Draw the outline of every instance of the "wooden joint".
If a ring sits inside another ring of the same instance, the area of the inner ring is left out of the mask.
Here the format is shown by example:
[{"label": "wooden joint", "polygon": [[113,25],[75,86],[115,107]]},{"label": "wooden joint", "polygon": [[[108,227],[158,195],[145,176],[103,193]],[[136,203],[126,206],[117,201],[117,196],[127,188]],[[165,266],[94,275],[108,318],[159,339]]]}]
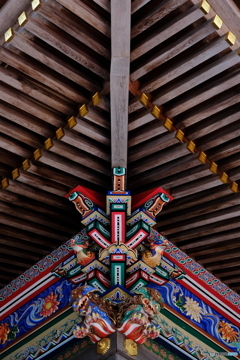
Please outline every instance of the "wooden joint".
[{"label": "wooden joint", "polygon": [[89,111],[87,106],[88,105],[84,104],[79,108],[79,115],[82,117],[86,116],[86,115]]},{"label": "wooden joint", "polygon": [[9,185],[9,181],[8,178],[4,178],[1,182],[1,187],[2,189],[6,189]]},{"label": "wooden joint", "polygon": [[205,0],[203,0],[200,5],[200,9],[202,10],[204,14],[208,14],[210,12],[210,8],[211,8],[209,3]]},{"label": "wooden joint", "polygon": [[23,161],[22,166],[23,170],[26,171],[30,168],[31,165],[29,159],[25,159],[27,160]]},{"label": "wooden joint", "polygon": [[165,120],[163,126],[164,124],[164,126],[167,130],[172,131],[173,129],[173,123],[169,118],[165,118],[167,119]]},{"label": "wooden joint", "polygon": [[61,126],[56,132],[56,136],[59,141],[63,136],[65,136],[64,130]]},{"label": "wooden joint", "polygon": [[158,119],[161,113],[161,109],[155,105],[154,106],[152,109],[151,114],[157,119]]},{"label": "wooden joint", "polygon": [[184,136],[185,136],[184,132],[180,129],[178,129],[175,135],[175,136],[179,141],[183,142],[184,140]]},{"label": "wooden joint", "polygon": [[207,162],[207,157],[206,152],[205,154],[202,150],[199,155],[198,159],[201,163],[206,164]]},{"label": "wooden joint", "polygon": [[192,153],[194,153],[196,149],[196,144],[192,141],[190,140],[187,145],[187,149]]},{"label": "wooden joint", "polygon": [[218,173],[218,166],[215,162],[211,162],[210,165],[209,169],[211,169],[209,170],[215,174]]},{"label": "wooden joint", "polygon": [[216,29],[220,29],[222,26],[223,22],[221,18],[217,15],[215,15],[212,21],[212,23]]},{"label": "wooden joint", "polygon": [[230,46],[233,46],[235,44],[236,38],[234,34],[230,31],[226,34],[226,41],[228,42]]},{"label": "wooden joint", "polygon": [[18,168],[14,169],[12,172],[12,176],[13,180],[16,180],[19,176],[20,178],[20,173]]},{"label": "wooden joint", "polygon": [[31,2],[32,8],[33,11],[37,11],[41,6],[42,4],[41,0],[34,0]]},{"label": "wooden joint", "polygon": [[102,100],[99,92],[96,92],[92,97],[92,102],[93,106],[97,106],[101,101]]},{"label": "wooden joint", "polygon": [[5,42],[10,42],[14,37],[14,30],[11,28],[10,28],[5,32],[4,36],[5,40]]},{"label": "wooden joint", "polygon": [[232,191],[236,193],[238,192],[238,183],[234,182],[233,181],[230,188],[231,190]]},{"label": "wooden joint", "polygon": [[228,183],[229,181],[229,179],[227,173],[223,172],[221,175],[220,180],[224,183]]},{"label": "wooden joint", "polygon": [[73,128],[77,123],[76,119],[73,115],[69,120],[68,118],[68,126],[69,128]]},{"label": "wooden joint", "polygon": [[42,156],[42,154],[41,149],[37,149],[35,150],[33,156],[34,154],[34,160],[39,160]]},{"label": "wooden joint", "polygon": [[139,98],[140,103],[144,106],[147,107],[148,105],[149,98],[147,94],[143,93],[142,93]]},{"label": "wooden joint", "polygon": [[45,149],[48,150],[53,146],[53,142],[51,138],[48,138],[45,142]]},{"label": "wooden joint", "polygon": [[24,10],[22,13],[18,18],[18,22],[20,26],[24,26],[28,20],[28,17],[26,12]]}]

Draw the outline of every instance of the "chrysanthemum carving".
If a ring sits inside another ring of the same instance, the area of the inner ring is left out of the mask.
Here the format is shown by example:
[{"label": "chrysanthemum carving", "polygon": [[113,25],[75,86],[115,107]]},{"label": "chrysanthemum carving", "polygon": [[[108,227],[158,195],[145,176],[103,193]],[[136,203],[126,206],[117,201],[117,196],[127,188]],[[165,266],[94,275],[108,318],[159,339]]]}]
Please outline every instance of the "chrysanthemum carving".
[{"label": "chrysanthemum carving", "polygon": [[52,293],[54,292],[52,292],[48,295],[47,295],[42,306],[42,310],[41,311],[40,316],[47,317],[54,313],[58,308],[58,306],[60,303],[61,302],[57,301],[57,296],[59,296]]}]

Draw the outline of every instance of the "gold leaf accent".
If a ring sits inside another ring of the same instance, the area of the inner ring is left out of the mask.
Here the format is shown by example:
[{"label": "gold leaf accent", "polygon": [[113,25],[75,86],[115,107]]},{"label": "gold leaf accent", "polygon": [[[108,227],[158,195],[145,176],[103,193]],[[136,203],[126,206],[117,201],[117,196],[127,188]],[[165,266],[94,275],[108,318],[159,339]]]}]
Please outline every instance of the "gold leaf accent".
[{"label": "gold leaf accent", "polygon": [[226,34],[226,41],[232,46],[234,45],[236,40],[236,36],[230,31]]},{"label": "gold leaf accent", "polygon": [[194,153],[196,148],[196,144],[192,141],[190,140],[188,143],[187,148],[190,152]]},{"label": "gold leaf accent", "polygon": [[26,12],[24,10],[22,13],[18,18],[18,22],[20,26],[24,26],[28,20],[28,17]]},{"label": "gold leaf accent", "polygon": [[51,138],[48,138],[45,142],[45,146],[46,150],[50,149],[53,145],[53,142]]},{"label": "gold leaf accent", "polygon": [[218,171],[218,166],[215,162],[211,162],[210,167],[209,166],[210,171],[212,171],[215,175]]},{"label": "gold leaf accent", "polygon": [[167,118],[164,123],[164,127],[168,130],[171,131],[173,126],[173,122],[168,118]]},{"label": "gold leaf accent", "polygon": [[98,340],[97,347],[97,352],[99,355],[103,355],[109,350],[111,345],[111,341],[110,338],[104,338],[99,341]]},{"label": "gold leaf accent", "polygon": [[37,11],[41,6],[42,4],[41,0],[34,0],[31,2],[32,8],[33,11]]},{"label": "gold leaf accent", "polygon": [[148,104],[148,100],[149,100],[148,96],[144,93],[142,93],[139,99],[140,103],[144,106],[147,106]]},{"label": "gold leaf accent", "polygon": [[185,135],[183,131],[179,129],[178,129],[175,136],[179,141],[183,142],[184,138],[184,134]]},{"label": "gold leaf accent", "polygon": [[5,40],[5,42],[10,42],[14,37],[14,30],[11,28],[10,28],[5,32],[4,36]]},{"label": "gold leaf accent", "polygon": [[216,29],[220,29],[222,26],[223,22],[221,18],[217,15],[215,15],[212,21],[212,23],[215,27]]},{"label": "gold leaf accent", "polygon": [[34,160],[38,160],[42,157],[42,153],[40,149],[36,149],[34,152]]},{"label": "gold leaf accent", "polygon": [[20,175],[19,169],[17,168],[12,171],[12,176],[13,180],[17,179]]},{"label": "gold leaf accent", "polygon": [[3,190],[4,189],[8,187],[9,186],[9,182],[8,178],[4,178],[1,182],[1,186]]},{"label": "gold leaf accent", "polygon": [[206,164],[207,162],[207,157],[206,153],[205,153],[201,151],[198,158],[200,162],[203,162],[201,163]]},{"label": "gold leaf accent", "polygon": [[221,175],[220,180],[224,183],[228,183],[228,177],[227,173],[223,172]]},{"label": "gold leaf accent", "polygon": [[73,115],[69,120],[68,118],[68,124],[69,128],[73,128],[77,123],[76,119]]},{"label": "gold leaf accent", "polygon": [[30,166],[30,162],[27,158],[22,164],[23,170],[27,171],[30,167],[31,165]]},{"label": "gold leaf accent", "polygon": [[56,136],[59,141],[64,135],[65,135],[64,130],[61,126],[56,132]]},{"label": "gold leaf accent", "polygon": [[89,112],[88,108],[86,104],[83,104],[79,109],[79,114],[82,118],[83,117]]},{"label": "gold leaf accent", "polygon": [[204,0],[201,2],[200,9],[205,13],[203,14],[208,14],[210,11],[210,4],[205,0]]},{"label": "gold leaf accent", "polygon": [[138,350],[137,343],[136,343],[131,339],[125,339],[124,342],[124,348],[127,354],[131,356],[136,356],[138,354]]},{"label": "gold leaf accent", "polygon": [[233,181],[230,188],[233,192],[237,193],[238,191],[238,183],[234,182]]},{"label": "gold leaf accent", "polygon": [[151,113],[154,117],[158,119],[160,114],[161,114],[161,109],[155,105],[154,106],[152,109]]},{"label": "gold leaf accent", "polygon": [[99,92],[96,92],[92,97],[92,102],[93,106],[97,106],[101,101],[102,100]]}]

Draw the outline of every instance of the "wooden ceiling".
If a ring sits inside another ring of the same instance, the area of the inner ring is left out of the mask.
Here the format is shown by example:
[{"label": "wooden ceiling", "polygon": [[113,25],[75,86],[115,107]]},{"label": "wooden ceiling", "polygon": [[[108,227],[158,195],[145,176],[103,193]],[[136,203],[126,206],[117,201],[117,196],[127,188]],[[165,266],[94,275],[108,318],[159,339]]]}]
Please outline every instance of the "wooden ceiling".
[{"label": "wooden ceiling", "polygon": [[[131,59],[130,69],[131,77],[129,97],[128,170],[128,189],[134,193],[158,186],[169,189],[175,200],[163,210],[159,219],[158,230],[171,241],[233,289],[240,293],[240,195],[239,191],[240,169],[240,63],[239,42],[230,32],[240,12],[232,12],[232,22],[219,23],[213,4],[209,11],[197,0],[133,0],[132,5]],[[24,9],[28,17],[12,18],[12,33],[0,37],[0,99],[0,172],[1,178],[0,201],[0,287],[4,286],[77,232],[80,226],[79,217],[72,205],[63,196],[76,185],[83,185],[104,193],[111,185],[110,86],[111,41],[110,4],[108,0],[45,0],[40,7],[34,0],[34,11],[30,4]],[[14,0],[8,0],[4,7],[14,5]]]}]

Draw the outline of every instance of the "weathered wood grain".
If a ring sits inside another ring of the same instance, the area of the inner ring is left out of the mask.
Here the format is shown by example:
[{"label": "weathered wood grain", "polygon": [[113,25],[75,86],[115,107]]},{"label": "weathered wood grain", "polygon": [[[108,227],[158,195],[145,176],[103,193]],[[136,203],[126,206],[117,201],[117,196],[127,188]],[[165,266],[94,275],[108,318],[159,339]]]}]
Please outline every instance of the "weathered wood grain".
[{"label": "weathered wood grain", "polygon": [[84,135],[90,138],[107,146],[110,146],[110,135],[108,131],[101,128],[87,121],[80,118],[76,118],[76,124],[73,129],[79,133]]},{"label": "weathered wood grain", "polygon": [[131,11],[132,15],[134,13],[145,5],[151,1],[149,0],[134,0],[132,3],[131,7]]}]

